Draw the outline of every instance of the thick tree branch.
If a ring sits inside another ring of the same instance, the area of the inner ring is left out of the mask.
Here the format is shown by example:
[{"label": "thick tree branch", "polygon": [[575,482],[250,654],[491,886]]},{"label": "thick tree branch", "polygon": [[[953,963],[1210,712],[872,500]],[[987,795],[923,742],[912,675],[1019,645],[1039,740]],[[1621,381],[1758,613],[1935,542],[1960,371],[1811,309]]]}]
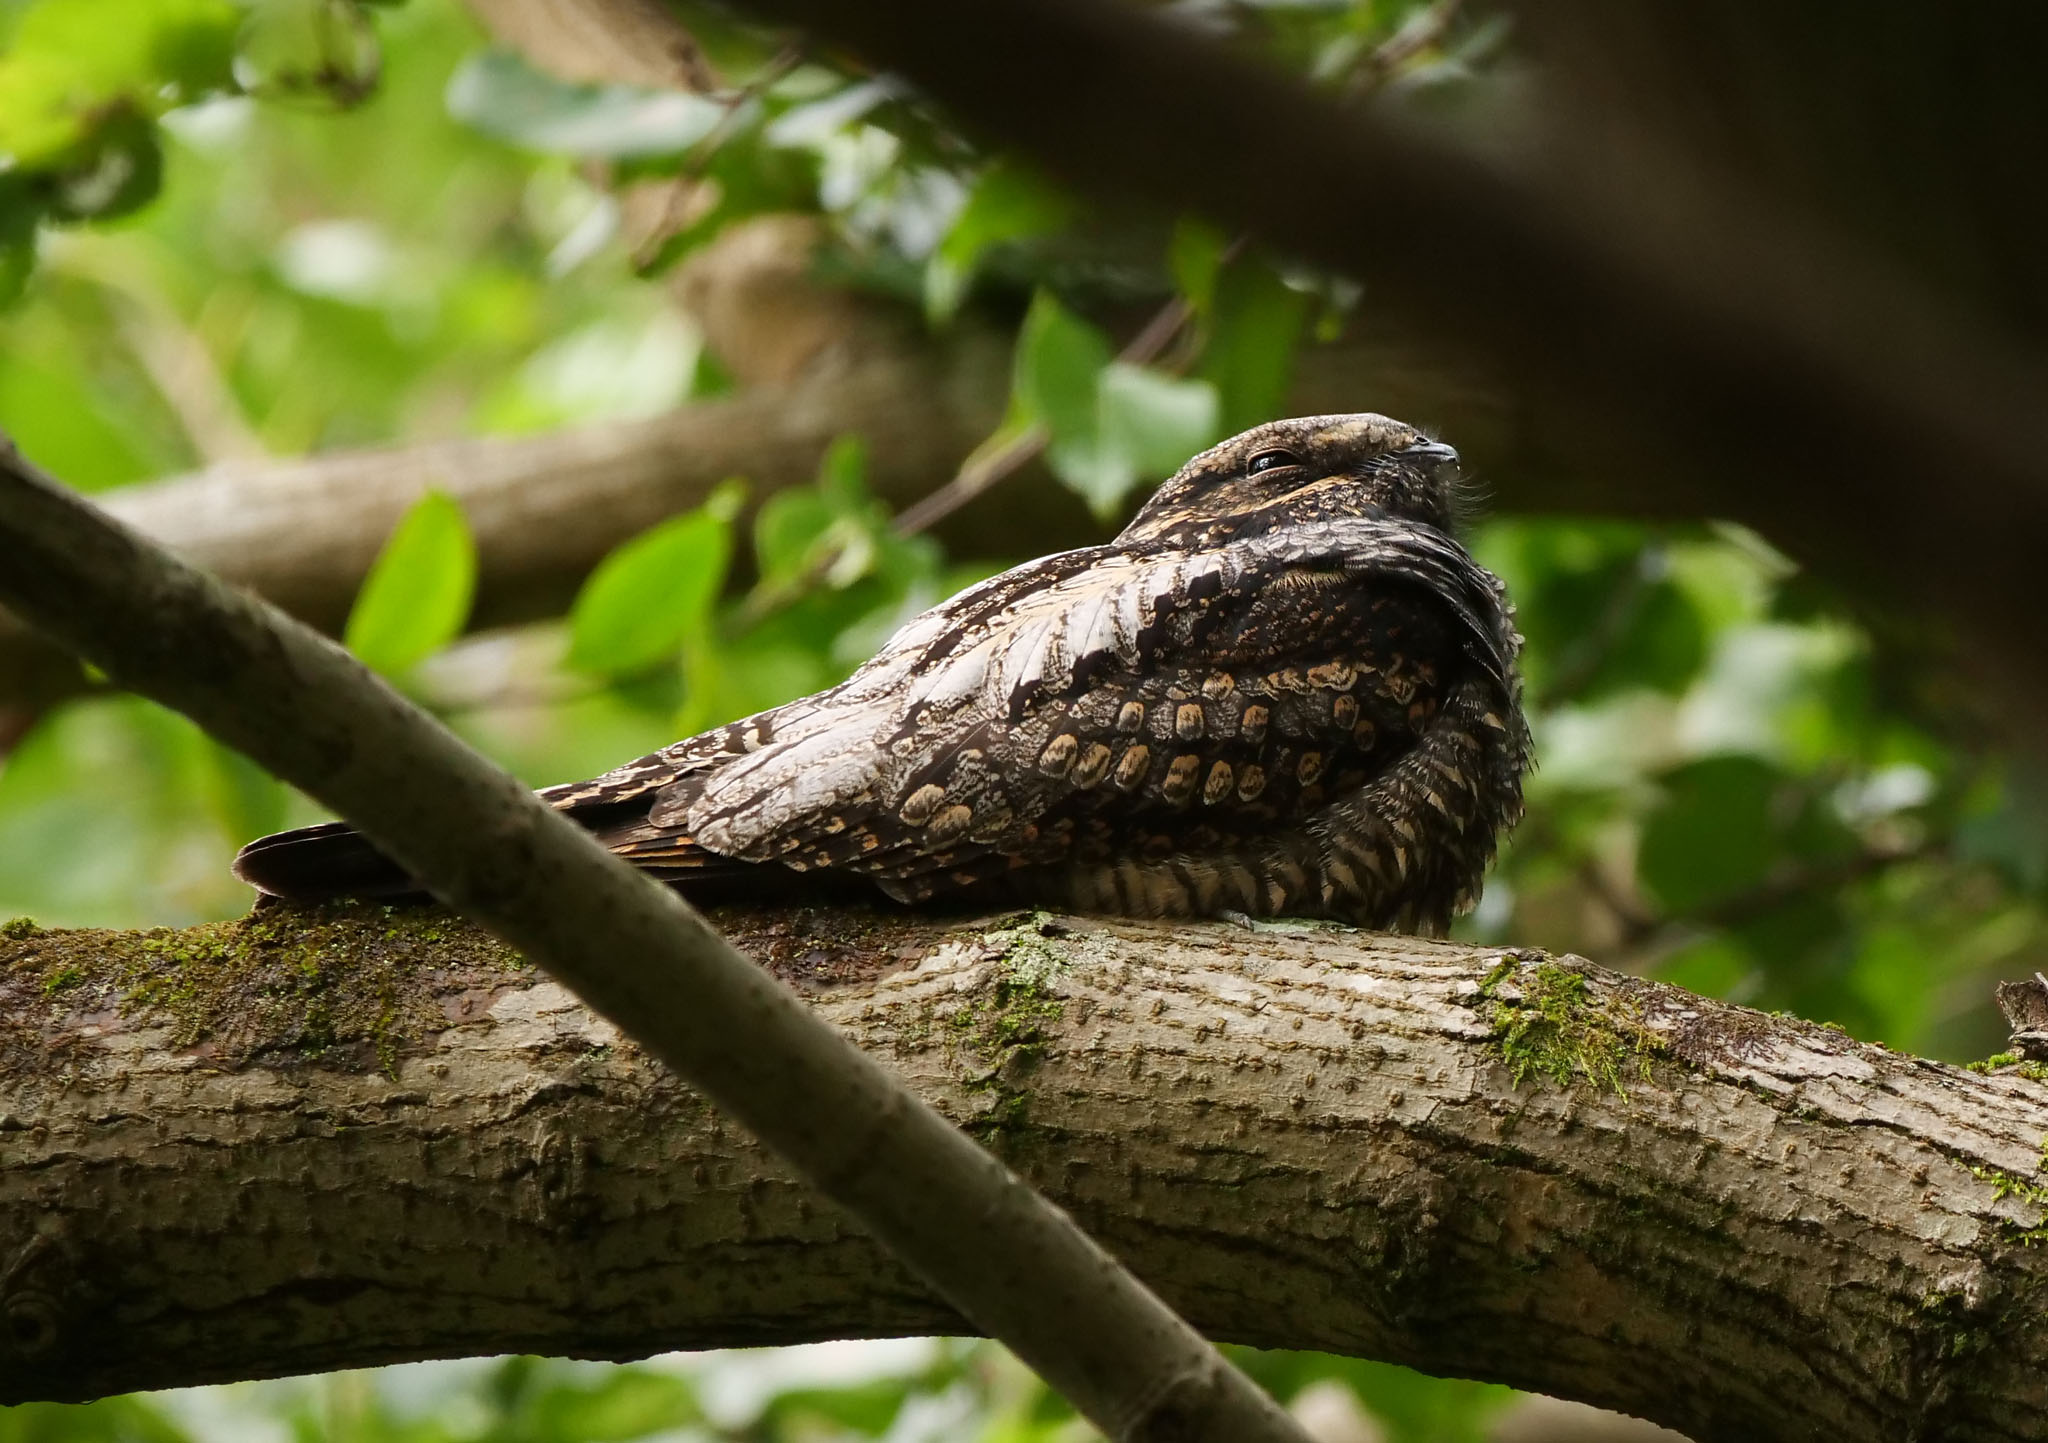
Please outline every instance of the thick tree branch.
[{"label": "thick tree branch", "polygon": [[623,861],[317,634],[140,538],[26,466],[10,447],[0,452],[0,601],[140,694],[168,704],[357,825],[427,887],[523,951],[778,1152],[978,1324],[1002,1339],[1110,1437],[1135,1443],[1302,1443],[1288,1416],[1059,1211],[912,1094],[733,947],[674,892]]},{"label": "thick tree branch", "polygon": [[[2048,1438],[2048,1268],[2039,1144],[2048,1127],[2048,1087],[2015,1074],[1981,1077],[1566,960],[1344,931],[1130,924],[1030,916],[968,921],[802,910],[720,914],[720,923],[913,1087],[1075,1213],[1207,1332],[1244,1341],[1379,1357],[1600,1402],[1712,1440]],[[513,1348],[628,1358],[660,1349],[962,1329],[963,1321],[785,1167],[557,987],[439,911],[275,911],[236,924],[144,934],[12,932],[0,945],[0,1397],[53,1397]]]}]

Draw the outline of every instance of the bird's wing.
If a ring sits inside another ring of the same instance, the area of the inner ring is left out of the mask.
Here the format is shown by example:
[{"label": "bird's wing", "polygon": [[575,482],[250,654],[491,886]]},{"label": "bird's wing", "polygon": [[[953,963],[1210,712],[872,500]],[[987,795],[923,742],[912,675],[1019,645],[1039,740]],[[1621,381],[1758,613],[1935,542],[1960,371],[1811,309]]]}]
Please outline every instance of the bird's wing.
[{"label": "bird's wing", "polygon": [[[665,781],[641,828],[646,848],[668,837],[730,858],[849,869],[897,879],[950,869],[960,878],[995,859],[1036,860],[1097,843],[1132,816],[1197,811],[1196,826],[1257,826],[1312,798],[1324,775],[1399,751],[1435,701],[1436,667],[1462,656],[1505,689],[1512,674],[1513,643],[1493,580],[1448,536],[1413,524],[1344,518],[1195,554],[1102,547],[1049,557],[996,577],[912,621],[844,685],[743,722],[745,740],[691,741],[703,754],[695,767]],[[1186,831],[1187,818],[1159,821],[1161,834]]]}]

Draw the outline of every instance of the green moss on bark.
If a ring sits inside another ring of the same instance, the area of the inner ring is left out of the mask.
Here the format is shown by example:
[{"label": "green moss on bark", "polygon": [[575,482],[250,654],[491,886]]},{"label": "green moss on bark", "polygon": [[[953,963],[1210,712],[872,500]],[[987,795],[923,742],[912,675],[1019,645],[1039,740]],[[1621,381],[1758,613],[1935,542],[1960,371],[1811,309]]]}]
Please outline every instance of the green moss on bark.
[{"label": "green moss on bark", "polygon": [[1590,987],[1585,974],[1546,957],[1529,964],[1516,954],[1505,955],[1482,983],[1481,996],[1491,1002],[1494,1041],[1516,1087],[1540,1077],[1565,1087],[1582,1080],[1601,1090],[1626,1097],[1626,1082],[1632,1075],[1647,1081],[1653,1058],[1670,1050],[1666,1038],[1643,1023],[1639,1006],[1628,996]]},{"label": "green moss on bark", "polygon": [[0,936],[0,1050],[60,1048],[75,1042],[75,1021],[86,1015],[120,1020],[98,1026],[167,1026],[171,1043],[230,1069],[258,1060],[394,1071],[402,1054],[445,1028],[464,994],[528,984],[532,971],[516,954],[467,922],[435,907],[391,908],[347,904],[315,908],[267,908],[235,921],[136,933],[11,928]]}]

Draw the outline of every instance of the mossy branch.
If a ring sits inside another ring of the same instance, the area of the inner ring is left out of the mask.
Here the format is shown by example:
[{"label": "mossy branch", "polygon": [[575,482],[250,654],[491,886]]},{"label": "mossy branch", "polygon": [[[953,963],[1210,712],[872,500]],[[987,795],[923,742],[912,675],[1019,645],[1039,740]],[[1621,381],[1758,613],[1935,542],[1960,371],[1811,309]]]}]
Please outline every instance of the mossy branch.
[{"label": "mossy branch", "polygon": [[[2047,1087],[2010,1069],[1988,1077],[1868,1047],[1830,1029],[1726,1006],[1570,959],[1310,927],[1165,926],[1026,914],[972,920],[809,909],[719,914],[720,928],[907,1084],[1063,1205],[1208,1334],[1257,1344],[1335,1350],[1572,1396],[1657,1419],[1701,1441],[1843,1437],[2048,1439]],[[138,933],[0,930],[0,1399],[61,1397],[425,1357],[520,1350],[625,1358],[667,1348],[970,1329],[846,1215],[513,951],[437,908],[268,909],[237,923]]]}]

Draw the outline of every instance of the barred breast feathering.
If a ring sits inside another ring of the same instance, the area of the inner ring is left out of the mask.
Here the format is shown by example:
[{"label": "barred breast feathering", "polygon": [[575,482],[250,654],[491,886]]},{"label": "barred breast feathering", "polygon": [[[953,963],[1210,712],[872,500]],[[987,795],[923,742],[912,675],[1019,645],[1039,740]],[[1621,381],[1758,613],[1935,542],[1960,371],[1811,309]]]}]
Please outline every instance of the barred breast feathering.
[{"label": "barred breast feathering", "polygon": [[[687,889],[798,899],[818,882],[867,885],[898,901],[1022,902],[1139,916],[1304,916],[1436,933],[1475,899],[1500,834],[1518,818],[1529,746],[1515,664],[1518,641],[1501,585],[1453,537],[1456,452],[1387,417],[1366,414],[1292,419],[1258,427],[1193,458],[1112,542],[1043,558],[998,575],[913,619],[843,684],[682,741],[592,780],[540,792],[623,857]],[[257,840],[237,858],[237,873],[268,893],[299,899],[412,892],[417,886],[348,828],[333,823]]]}]

